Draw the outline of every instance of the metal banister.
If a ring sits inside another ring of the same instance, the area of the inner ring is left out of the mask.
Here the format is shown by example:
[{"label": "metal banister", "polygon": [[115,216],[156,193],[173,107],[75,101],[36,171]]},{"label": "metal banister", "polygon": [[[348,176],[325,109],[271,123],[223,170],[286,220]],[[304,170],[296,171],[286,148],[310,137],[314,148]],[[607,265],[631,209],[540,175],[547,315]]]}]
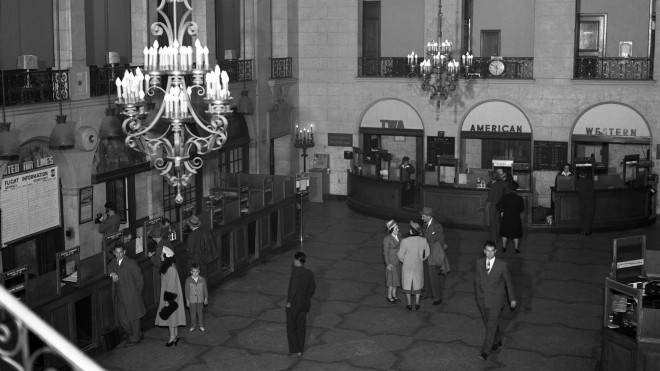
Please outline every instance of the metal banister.
[{"label": "metal banister", "polygon": [[[20,371],[34,370],[34,364],[41,356],[52,355],[60,358],[76,370],[91,371],[104,370],[99,365],[76,347],[24,304],[7,291],[4,287],[0,286],[0,366],[3,362]],[[30,332],[38,337],[44,342],[44,346],[31,352],[29,348],[29,336]]]}]

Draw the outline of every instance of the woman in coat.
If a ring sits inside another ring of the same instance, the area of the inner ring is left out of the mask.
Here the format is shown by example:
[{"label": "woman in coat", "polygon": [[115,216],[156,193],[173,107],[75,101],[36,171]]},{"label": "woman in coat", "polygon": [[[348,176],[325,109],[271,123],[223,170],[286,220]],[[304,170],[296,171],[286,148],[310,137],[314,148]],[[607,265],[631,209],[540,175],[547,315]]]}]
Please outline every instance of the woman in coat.
[{"label": "woman in coat", "polygon": [[169,347],[178,344],[178,326],[186,326],[186,319],[182,289],[177,269],[174,263],[174,252],[167,246],[163,246],[161,258],[162,263],[160,268],[161,278],[161,285],[160,300],[155,321],[155,326],[164,326],[169,328],[169,339],[165,346]]},{"label": "woman in coat", "polygon": [[386,223],[388,234],[384,237],[383,244],[383,254],[386,267],[386,283],[388,288],[387,295],[387,301],[392,304],[401,301],[397,296],[397,287],[400,287],[400,263],[397,254],[399,250],[400,237],[399,234],[399,225],[393,220],[391,220]]},{"label": "woman in coat", "polygon": [[500,233],[502,240],[503,252],[506,251],[507,243],[508,239],[513,239],[514,243],[515,252],[520,254],[519,245],[519,241],[522,236],[522,226],[520,214],[524,211],[524,202],[521,196],[518,195],[516,191],[518,187],[518,183],[514,182],[510,184],[510,191],[501,198],[497,205],[497,209],[501,212],[502,218],[500,229]]},{"label": "woman in coat", "polygon": [[420,296],[421,290],[424,286],[423,261],[428,258],[430,251],[426,238],[419,235],[420,231],[414,227],[411,222],[410,236],[401,240],[398,255],[399,260],[402,262],[402,288],[406,296],[408,304],[407,309],[412,312],[411,294],[415,294],[415,309],[420,310]]}]

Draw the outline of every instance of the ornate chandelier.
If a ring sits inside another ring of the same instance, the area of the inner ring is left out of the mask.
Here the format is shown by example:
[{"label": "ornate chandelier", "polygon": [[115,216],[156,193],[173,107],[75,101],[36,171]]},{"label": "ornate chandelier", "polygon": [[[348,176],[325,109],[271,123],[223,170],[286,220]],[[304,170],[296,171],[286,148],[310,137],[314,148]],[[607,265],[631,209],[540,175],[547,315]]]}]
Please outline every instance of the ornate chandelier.
[{"label": "ornate chandelier", "polygon": [[467,75],[469,68],[472,65],[473,57],[469,50],[465,54],[461,56],[462,63],[454,59],[452,55],[454,45],[451,41],[447,40],[442,41],[442,1],[438,0],[438,20],[437,39],[427,42],[424,59],[420,62],[417,54],[413,50],[407,57],[407,61],[410,68],[410,77],[418,77],[421,82],[421,90],[428,93],[431,100],[435,100],[437,108],[445,100],[456,90],[459,74],[461,70],[461,63],[464,67]]},{"label": "ornate chandelier", "polygon": [[[126,71],[122,79],[116,78],[117,98],[115,102],[123,115],[127,116],[122,125],[126,145],[135,150],[145,153],[159,172],[177,192],[175,199],[177,203],[183,203],[181,188],[188,186],[191,177],[204,165],[201,156],[221,148],[226,143],[228,122],[224,115],[230,112],[229,76],[217,66],[211,71],[208,61],[209,50],[196,39],[194,47],[183,45],[186,33],[192,37],[197,36],[198,26],[191,20],[192,10],[188,0],[161,0],[157,9],[163,20],[151,24],[151,33],[157,37],[166,34],[167,46],[159,46],[158,41],[154,41],[153,46],[143,48],[145,74],[138,67],[134,73]],[[156,97],[160,102],[159,108],[151,110],[144,97]],[[168,17],[164,10],[166,3],[172,3],[172,20]],[[177,2],[185,7],[182,17],[177,17]]]}]

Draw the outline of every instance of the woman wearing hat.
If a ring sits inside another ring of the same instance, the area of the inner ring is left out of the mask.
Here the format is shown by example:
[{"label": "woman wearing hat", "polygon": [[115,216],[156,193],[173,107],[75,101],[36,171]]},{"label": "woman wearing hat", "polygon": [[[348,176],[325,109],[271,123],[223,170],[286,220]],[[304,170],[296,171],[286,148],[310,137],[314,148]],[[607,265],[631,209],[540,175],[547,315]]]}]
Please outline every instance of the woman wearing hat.
[{"label": "woman wearing hat", "polygon": [[399,244],[400,240],[399,231],[399,225],[393,220],[386,222],[386,226],[388,233],[384,238],[383,243],[383,254],[386,266],[386,283],[388,288],[387,295],[387,301],[392,304],[400,301],[396,294],[397,289],[400,285],[400,279],[399,268],[400,264],[397,254],[399,250]]},{"label": "woman wearing hat", "polygon": [[186,318],[181,284],[175,263],[173,250],[167,246],[163,246],[162,250],[160,271],[161,275],[161,286],[159,304],[155,321],[156,326],[168,327],[169,331],[169,339],[166,345],[168,347],[177,345],[179,340],[178,333],[178,326],[186,326]]},{"label": "woman wearing hat", "polygon": [[423,263],[429,256],[430,250],[426,238],[420,236],[419,224],[415,223],[411,223],[410,236],[401,240],[399,251],[397,255],[402,264],[402,289],[406,296],[408,304],[407,309],[412,312],[411,294],[415,294],[415,309],[419,311],[420,305],[420,298],[421,290],[424,286]]}]

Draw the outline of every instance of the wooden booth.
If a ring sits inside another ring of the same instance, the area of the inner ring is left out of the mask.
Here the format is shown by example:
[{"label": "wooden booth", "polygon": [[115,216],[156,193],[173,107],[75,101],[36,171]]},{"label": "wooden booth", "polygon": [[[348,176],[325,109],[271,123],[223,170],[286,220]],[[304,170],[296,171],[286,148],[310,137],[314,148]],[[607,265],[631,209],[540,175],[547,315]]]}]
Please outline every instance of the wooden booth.
[{"label": "wooden booth", "polygon": [[[617,103],[603,103],[587,109],[578,119],[574,127],[571,139],[572,149],[573,170],[578,171],[581,166],[589,165],[588,173],[593,182],[594,212],[593,229],[622,229],[638,227],[654,222],[656,217],[656,199],[657,177],[652,171],[653,162],[650,156],[652,138],[647,122],[638,112],[626,105]],[[555,228],[571,230],[576,229],[580,222],[580,204],[579,200],[583,198],[571,183],[572,179],[567,179],[568,183],[551,189],[554,208],[554,218]]]}]

